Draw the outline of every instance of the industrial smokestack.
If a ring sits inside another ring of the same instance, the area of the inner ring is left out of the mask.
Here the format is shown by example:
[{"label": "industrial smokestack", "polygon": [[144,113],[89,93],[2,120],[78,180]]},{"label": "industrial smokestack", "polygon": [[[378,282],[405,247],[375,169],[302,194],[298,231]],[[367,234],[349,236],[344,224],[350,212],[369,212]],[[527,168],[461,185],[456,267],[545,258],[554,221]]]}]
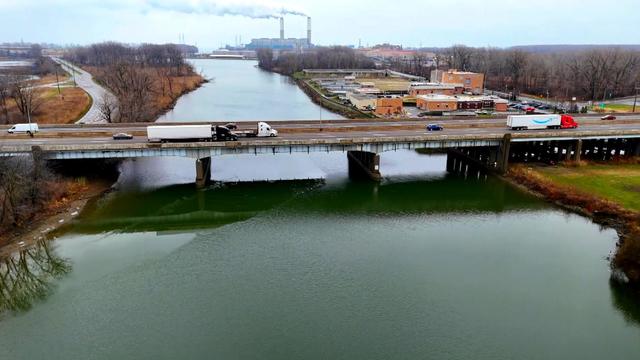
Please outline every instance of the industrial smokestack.
[{"label": "industrial smokestack", "polygon": [[284,19],[284,17],[280,17],[280,39],[283,40],[284,40],[285,36]]},{"label": "industrial smokestack", "polygon": [[312,36],[312,24],[311,17],[307,17],[307,41],[309,46],[311,46]]}]

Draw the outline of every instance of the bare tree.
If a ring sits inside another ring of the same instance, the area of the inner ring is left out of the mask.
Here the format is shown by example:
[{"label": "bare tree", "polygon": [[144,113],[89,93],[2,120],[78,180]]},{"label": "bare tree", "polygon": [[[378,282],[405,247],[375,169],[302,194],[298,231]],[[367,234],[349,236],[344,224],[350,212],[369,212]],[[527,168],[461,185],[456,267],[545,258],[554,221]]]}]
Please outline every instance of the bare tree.
[{"label": "bare tree", "polygon": [[11,97],[11,92],[9,82],[7,76],[0,76],[0,114],[2,115],[3,121],[0,121],[0,123],[9,123],[8,103]]},{"label": "bare tree", "polygon": [[117,100],[108,94],[104,94],[100,100],[98,105],[98,109],[103,120],[109,123],[117,122],[117,118],[118,104]]},{"label": "bare tree", "polygon": [[43,102],[41,94],[41,90],[33,86],[23,79],[15,78],[11,83],[11,91],[10,95],[25,120],[30,116],[36,114]]}]

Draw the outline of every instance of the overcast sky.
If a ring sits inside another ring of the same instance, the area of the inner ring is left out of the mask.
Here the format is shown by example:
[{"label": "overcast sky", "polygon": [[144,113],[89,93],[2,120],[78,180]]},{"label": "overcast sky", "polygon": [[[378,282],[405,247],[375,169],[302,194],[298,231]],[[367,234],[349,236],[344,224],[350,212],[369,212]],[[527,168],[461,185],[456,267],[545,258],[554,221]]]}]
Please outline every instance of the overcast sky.
[{"label": "overcast sky", "polygon": [[254,37],[277,37],[279,33],[279,22],[269,16],[279,14],[283,9],[293,14],[285,16],[287,37],[306,37],[306,18],[295,13],[309,14],[313,19],[313,39],[315,44],[357,44],[360,39],[363,45],[387,42],[412,46],[448,46],[452,44],[464,44],[472,46],[505,46],[535,44],[640,44],[640,0],[618,0],[606,2],[591,0],[410,0],[406,1],[376,0],[300,0],[296,1],[226,0],[0,0],[0,41],[49,42],[63,44],[83,44],[111,40],[129,43],[151,42],[155,43],[178,42],[180,32],[184,34],[186,42],[208,51],[224,44],[234,44],[240,35],[244,43]]}]

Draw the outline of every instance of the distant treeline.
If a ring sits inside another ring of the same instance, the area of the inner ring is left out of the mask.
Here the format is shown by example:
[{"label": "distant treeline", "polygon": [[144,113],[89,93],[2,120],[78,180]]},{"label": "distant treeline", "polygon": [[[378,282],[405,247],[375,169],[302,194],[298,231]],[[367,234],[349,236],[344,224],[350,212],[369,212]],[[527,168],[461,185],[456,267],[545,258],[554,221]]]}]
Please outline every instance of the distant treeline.
[{"label": "distant treeline", "polygon": [[[485,86],[489,89],[508,92],[516,95],[522,93],[547,96],[547,91],[550,98],[567,99],[574,97],[583,100],[599,100],[634,95],[636,84],[640,84],[640,51],[618,48],[596,48],[589,50],[566,51],[551,53],[526,51],[522,49],[474,48],[463,46],[454,46],[436,52],[436,65],[440,70],[449,68],[484,73],[486,77]],[[426,56],[418,54],[412,59],[397,59],[390,64],[396,70],[426,77],[434,67]]]},{"label": "distant treeline", "polygon": [[194,72],[193,68],[184,58],[183,48],[173,44],[158,45],[152,44],[144,44],[137,46],[131,46],[113,42],[107,42],[73,49],[64,57],[68,60],[89,70],[97,81],[110,90],[117,99],[117,103],[110,98],[98,99],[100,110],[105,121],[110,122],[133,122],[154,121],[157,116],[173,104],[179,96],[197,87],[204,79]]},{"label": "distant treeline", "polygon": [[350,48],[337,46],[335,47],[322,47],[303,53],[289,52],[281,53],[276,59],[272,50],[268,49],[258,49],[257,54],[260,67],[266,70],[273,70],[287,75],[291,75],[304,69],[370,69],[375,68],[375,63],[370,59]]},{"label": "distant treeline", "polygon": [[144,44],[137,46],[130,46],[114,42],[106,42],[83,47],[78,47],[71,50],[66,58],[76,64],[101,67],[108,66],[120,63],[125,63],[143,67],[174,67],[179,70],[183,67],[189,67],[184,58],[182,50],[177,46],[173,44],[155,45],[157,44]]}]

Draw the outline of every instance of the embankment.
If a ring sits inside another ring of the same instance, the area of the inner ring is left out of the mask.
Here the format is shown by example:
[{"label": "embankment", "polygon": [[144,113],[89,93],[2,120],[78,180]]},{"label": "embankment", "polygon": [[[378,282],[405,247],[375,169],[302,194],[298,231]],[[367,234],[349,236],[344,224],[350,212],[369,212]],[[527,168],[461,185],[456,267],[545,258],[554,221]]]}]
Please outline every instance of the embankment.
[{"label": "embankment", "polygon": [[[595,223],[615,229],[619,235],[618,249],[611,259],[612,275],[612,281],[629,285],[640,293],[640,212],[621,205],[620,200],[614,201],[609,197],[589,191],[588,187],[582,186],[580,181],[574,181],[575,186],[564,184],[552,178],[535,166],[513,165],[507,175],[508,179],[527,189],[536,195],[570,211],[591,218]],[[593,177],[598,175],[584,171],[584,176]],[[582,164],[587,168],[593,164]],[[636,171],[640,172],[640,165]],[[576,179],[576,174],[571,178]]]},{"label": "embankment", "polygon": [[[14,186],[0,188],[0,195],[5,201],[0,207],[2,215],[0,226],[0,257],[42,240],[46,240],[59,228],[67,224],[74,218],[80,214],[87,203],[93,199],[109,190],[118,177],[118,162],[112,161],[91,163],[86,161],[69,161],[65,162],[50,162],[46,169],[38,170],[48,172],[47,176],[37,183],[35,187],[29,189],[18,182],[14,183],[24,189]],[[23,176],[17,172],[9,181],[18,180]],[[42,189],[36,196],[30,196],[34,189]]]}]

